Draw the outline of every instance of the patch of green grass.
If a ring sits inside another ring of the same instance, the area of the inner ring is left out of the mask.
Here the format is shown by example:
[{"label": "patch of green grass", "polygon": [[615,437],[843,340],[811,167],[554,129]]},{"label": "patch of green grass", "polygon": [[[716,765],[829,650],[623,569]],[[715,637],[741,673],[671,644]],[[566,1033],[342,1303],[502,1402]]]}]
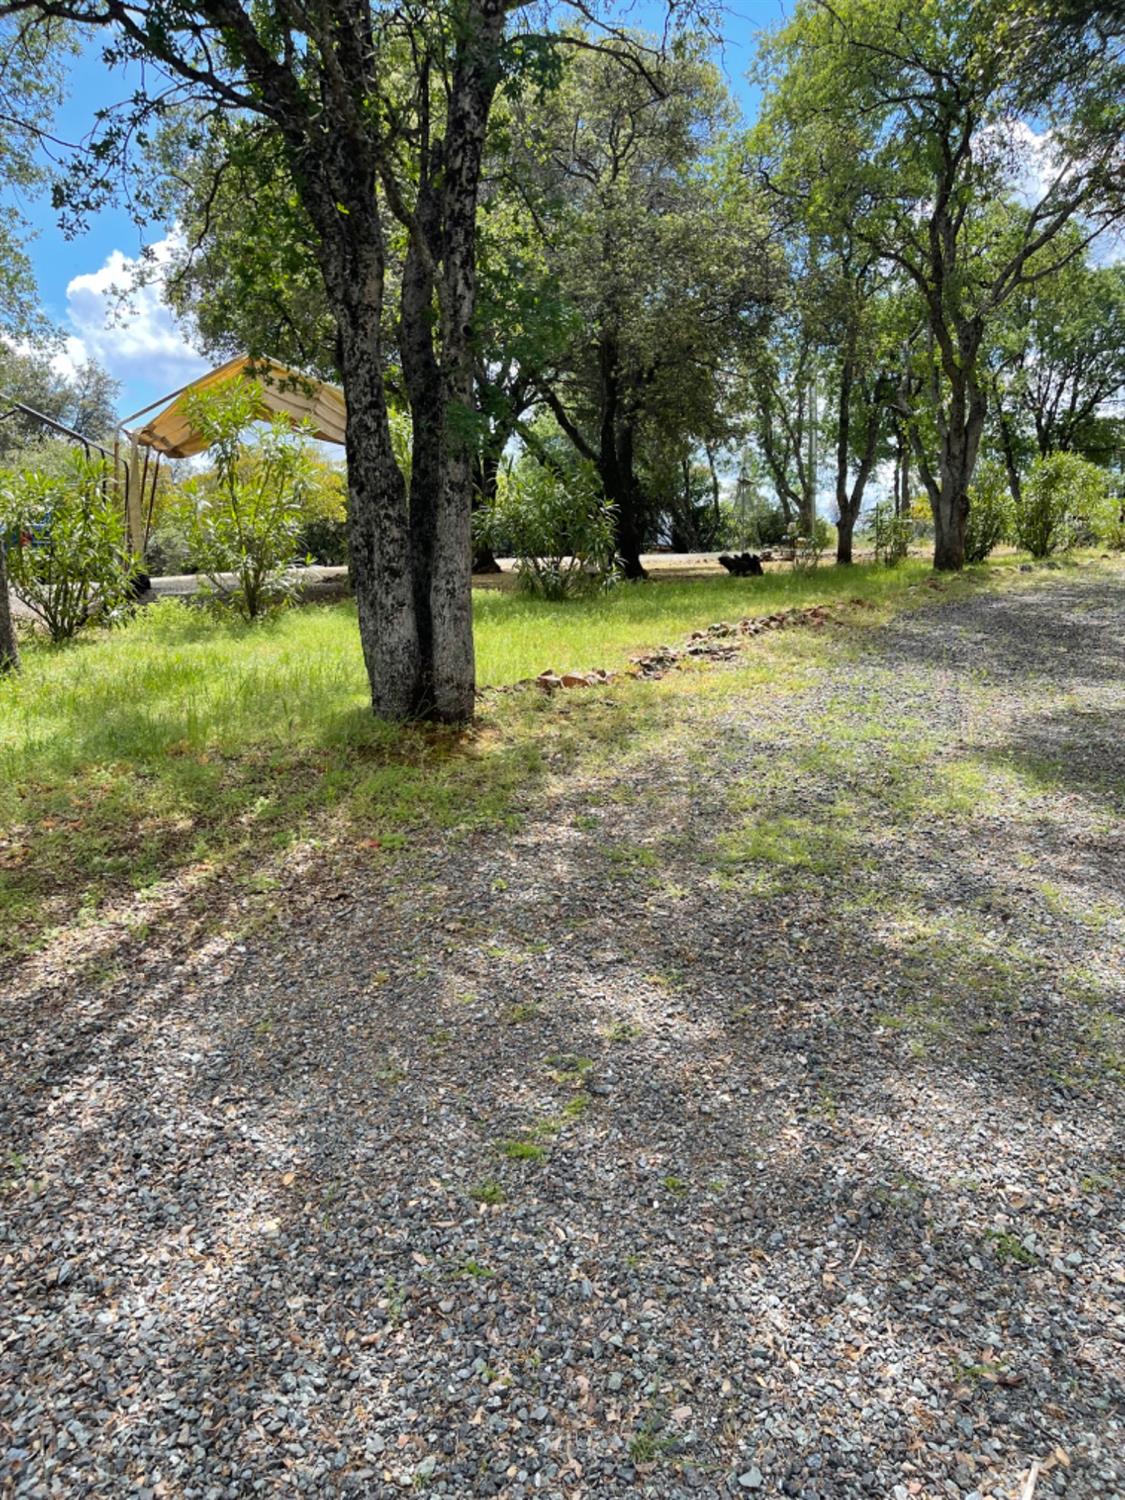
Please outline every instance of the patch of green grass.
[{"label": "patch of green grass", "polygon": [[848,844],[843,832],[818,815],[751,815],[739,828],[727,831],[718,839],[722,865],[728,869],[746,871],[769,883],[771,875],[783,877],[797,873],[826,877],[837,870],[846,856]]},{"label": "patch of green grass", "polygon": [[[187,873],[202,891],[232,870],[263,894],[286,886],[283,864],[289,851],[347,844],[372,861],[408,848],[423,830],[444,829],[451,838],[481,826],[502,831],[519,823],[513,804],[546,776],[561,775],[578,761],[645,756],[649,737],[677,715],[684,691],[716,700],[749,687],[780,692],[820,653],[841,649],[844,633],[794,631],[753,640],[741,665],[731,672],[690,674],[660,683],[618,683],[581,699],[524,694],[488,700],[475,730],[395,727],[371,717],[353,604],[301,607],[249,626],[164,600],[112,631],[95,631],[64,649],[28,640],[22,672],[0,682],[0,956],[29,950],[56,929],[103,916],[106,906],[146,891],[159,898],[167,881]],[[550,666],[624,668],[630,655],[708,624],[788,606],[860,597],[876,607],[855,619],[872,621],[925,591],[911,589],[927,571],[915,562],[898,571],[865,567],[740,581],[721,576],[622,587],[603,596],[559,605],[492,590],[474,597],[478,675],[483,684],[508,685]],[[613,857],[625,871],[653,864],[654,851],[620,846]],[[213,923],[225,918],[201,893],[199,907]]]},{"label": "patch of green grass", "polygon": [[469,1197],[477,1202],[492,1206],[500,1205],[506,1201],[506,1196],[499,1182],[492,1178],[487,1178],[469,1190]]},{"label": "patch of green grass", "polygon": [[603,1029],[602,1033],[606,1040],[613,1042],[625,1042],[637,1039],[644,1035],[644,1028],[636,1023],[618,1020],[608,1023]]},{"label": "patch of green grass", "polygon": [[662,1457],[675,1448],[675,1438],[664,1432],[662,1423],[649,1419],[640,1426],[630,1439],[628,1447],[629,1455],[633,1462],[639,1465],[648,1465],[656,1462]]},{"label": "patch of green grass", "polygon": [[1003,1262],[1010,1262],[1025,1266],[1032,1266],[1038,1264],[1038,1257],[1024,1246],[1015,1234],[988,1228],[984,1233],[984,1238],[991,1243],[996,1258]]},{"label": "patch of green grass", "polygon": [[539,1009],[535,1004],[527,1002],[521,1002],[508,1007],[503,1015],[503,1019],[510,1024],[517,1024],[534,1019],[539,1013]]},{"label": "patch of green grass", "polygon": [[508,1159],[517,1161],[540,1162],[546,1159],[547,1153],[544,1147],[532,1142],[516,1139],[508,1139],[498,1143],[498,1150]]},{"label": "patch of green grass", "polygon": [[607,846],[604,851],[611,865],[624,874],[635,870],[655,868],[659,862],[656,851],[647,846],[623,843]]},{"label": "patch of green grass", "polygon": [[536,1137],[542,1139],[552,1139],[586,1112],[590,1104],[589,1096],[583,1093],[576,1093],[566,1102],[557,1114],[544,1117],[531,1128],[531,1133]]},{"label": "patch of green grass", "polygon": [[493,1277],[496,1273],[473,1258],[469,1258],[459,1267],[456,1274],[477,1279],[488,1279]]},{"label": "patch of green grass", "polygon": [[555,1082],[568,1084],[572,1087],[578,1087],[585,1077],[594,1067],[594,1062],[591,1058],[575,1054],[552,1054],[545,1059],[549,1077]]}]

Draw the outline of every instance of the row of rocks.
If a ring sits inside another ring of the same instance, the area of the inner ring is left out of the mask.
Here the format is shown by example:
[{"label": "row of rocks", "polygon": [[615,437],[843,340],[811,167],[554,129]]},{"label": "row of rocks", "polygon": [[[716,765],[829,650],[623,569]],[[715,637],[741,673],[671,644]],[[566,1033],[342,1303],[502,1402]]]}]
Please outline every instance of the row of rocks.
[{"label": "row of rocks", "polygon": [[[817,628],[835,621],[831,606],[817,605],[803,608],[793,607],[764,616],[744,618],[737,622],[717,622],[702,630],[693,631],[683,646],[662,645],[650,652],[630,658],[630,676],[651,679],[659,678],[686,659],[731,660],[738,654],[738,645],[729,643],[741,637],[751,637],[768,631],[797,626]],[[605,669],[583,672],[556,673],[553,669],[547,669],[534,678],[515,683],[516,688],[535,686],[549,693],[568,688],[601,686],[613,680],[617,674]]]}]

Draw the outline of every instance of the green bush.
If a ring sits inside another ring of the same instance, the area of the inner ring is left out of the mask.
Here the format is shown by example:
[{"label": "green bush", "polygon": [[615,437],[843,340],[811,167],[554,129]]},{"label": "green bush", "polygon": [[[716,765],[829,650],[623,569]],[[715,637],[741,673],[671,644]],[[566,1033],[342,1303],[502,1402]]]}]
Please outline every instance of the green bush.
[{"label": "green bush", "polygon": [[913,536],[915,523],[912,515],[897,515],[892,504],[888,502],[879,502],[872,511],[872,536],[876,560],[889,567],[896,566],[906,558],[910,542]]},{"label": "green bush", "polygon": [[1094,539],[1098,545],[1117,551],[1125,550],[1125,494],[1114,494],[1107,483],[1104,499],[1098,508],[1094,523]]},{"label": "green bush", "polygon": [[1043,558],[1096,539],[1106,527],[1112,503],[1109,498],[1106,472],[1096,465],[1070,453],[1055,453],[1034,461],[1022,486],[1022,493],[1016,508],[1016,537],[1019,545],[1034,557]]},{"label": "green bush", "polygon": [[616,575],[613,507],[606,503],[590,466],[580,467],[565,479],[529,457],[501,476],[495,500],[477,512],[474,521],[477,542],[489,546],[494,553],[510,551],[516,558],[520,587],[530,594],[549,599],[562,599],[604,588]]},{"label": "green bush", "polygon": [[260,409],[258,388],[251,382],[239,381],[193,396],[188,403],[189,418],[205,437],[213,455],[213,469],[184,483],[167,520],[172,532],[182,537],[186,552],[209,583],[214,599],[233,605],[246,619],[254,619],[288,597],[292,586],[288,571],[301,560],[300,534],[318,474],[311,449],[284,418],[278,416],[248,437]]},{"label": "green bush", "polygon": [[335,519],[317,516],[305,520],[300,529],[297,539],[297,551],[301,560],[324,566],[346,566],[349,560],[346,522],[343,518]]},{"label": "green bush", "polygon": [[89,458],[75,449],[47,472],[33,469],[4,475],[0,483],[0,527],[6,539],[9,581],[16,596],[45,625],[53,641],[69,640],[90,622],[127,602],[139,563],[126,546],[123,507],[104,460]]},{"label": "green bush", "polygon": [[1014,519],[1013,505],[1005,469],[997,460],[987,460],[978,466],[969,494],[970,501],[965,534],[965,560],[969,563],[982,563],[997,545],[1011,537]]},{"label": "green bush", "polygon": [[835,541],[835,529],[823,518],[818,516],[813,519],[812,527],[805,533],[796,532],[792,535],[793,555],[793,567],[795,571],[812,571],[817,567],[823,554]]}]

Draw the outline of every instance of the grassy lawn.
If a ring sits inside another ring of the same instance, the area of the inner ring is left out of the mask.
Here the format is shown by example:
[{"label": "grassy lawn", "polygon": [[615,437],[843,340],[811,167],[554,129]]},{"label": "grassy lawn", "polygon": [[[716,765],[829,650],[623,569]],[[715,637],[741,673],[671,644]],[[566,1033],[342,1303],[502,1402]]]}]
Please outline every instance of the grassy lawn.
[{"label": "grassy lawn", "polygon": [[[579,714],[533,693],[487,698],[476,728],[465,734],[392,728],[370,716],[352,606],[305,607],[249,628],[170,602],[142,611],[125,627],[95,634],[63,650],[30,642],[21,677],[0,685],[0,955],[26,951],[63,926],[102,914],[116,899],[148,889],[187,869],[210,874],[257,864],[264,851],[334,836],[340,829],[378,851],[401,847],[420,826],[461,829],[511,820],[515,795],[584,746],[619,747],[661,695],[644,683],[590,695]],[[672,641],[710,623],[812,602],[861,600],[876,607],[852,611],[857,625],[930,595],[925,564],[913,561],[894,571],[869,566],[739,581],[725,577],[628,586],[597,600],[551,606],[510,593],[482,591],[476,596],[478,678],[484,686],[511,684],[545,669],[624,668],[631,652]],[[761,683],[781,686],[806,651],[822,655],[826,642],[801,631],[752,643]]]}]

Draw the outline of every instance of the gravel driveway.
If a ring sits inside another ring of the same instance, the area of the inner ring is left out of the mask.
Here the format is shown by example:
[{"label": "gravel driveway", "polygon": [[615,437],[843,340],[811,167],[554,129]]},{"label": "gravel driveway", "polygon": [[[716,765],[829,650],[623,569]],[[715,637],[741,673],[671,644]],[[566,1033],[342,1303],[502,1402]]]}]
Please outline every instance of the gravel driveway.
[{"label": "gravel driveway", "polygon": [[0,1492],[20,1496],[381,1496],[630,1497],[1125,1496],[1121,989],[1125,852],[1120,816],[1125,697],[1125,594],[1120,573],[1038,575],[1030,587],[933,606],[868,635],[853,659],[786,696],[743,690],[735,667],[662,737],[530,794],[516,831],[408,847],[377,865],[325,849],[277,875],[276,920],[240,937],[186,943],[171,904],[141,929],[97,929],[25,961],[0,999]]}]

